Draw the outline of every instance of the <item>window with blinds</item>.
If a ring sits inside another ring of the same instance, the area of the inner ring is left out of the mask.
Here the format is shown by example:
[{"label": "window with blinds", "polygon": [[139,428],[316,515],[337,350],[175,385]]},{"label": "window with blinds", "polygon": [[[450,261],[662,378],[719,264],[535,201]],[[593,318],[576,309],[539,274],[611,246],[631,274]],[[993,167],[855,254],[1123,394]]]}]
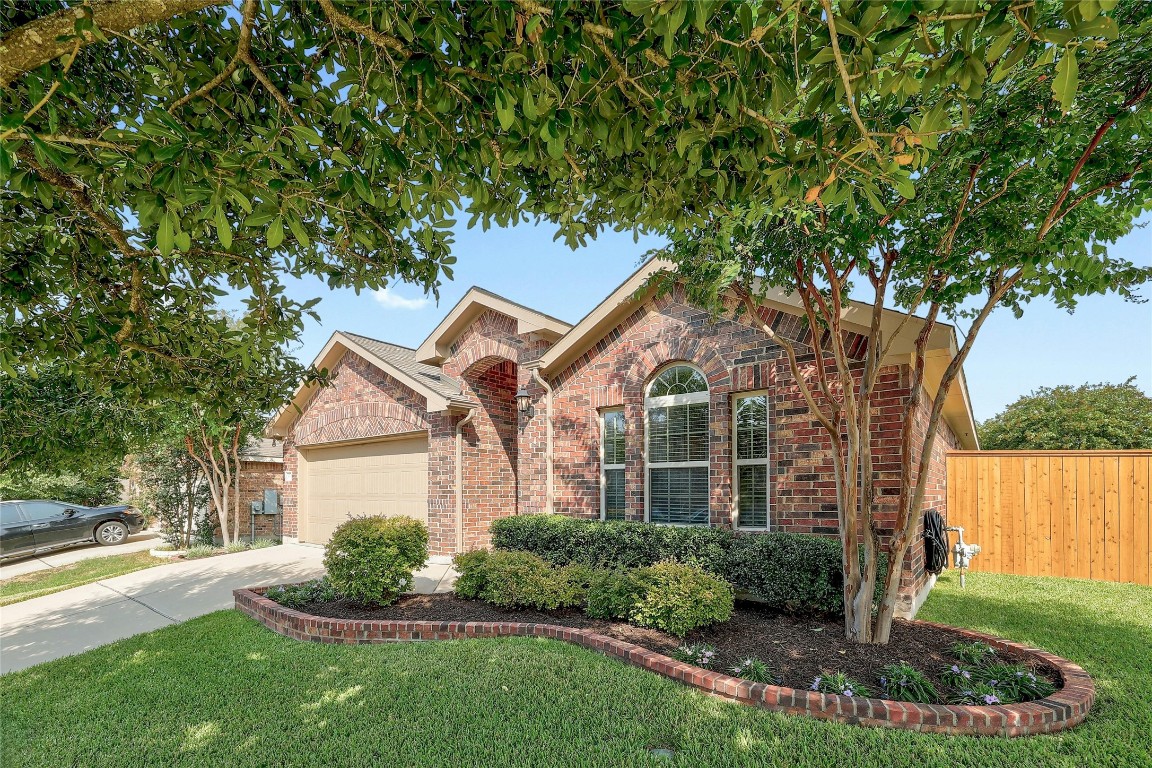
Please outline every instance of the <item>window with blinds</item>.
[{"label": "window with blinds", "polygon": [[624,520],[626,508],[625,481],[625,430],[624,413],[622,409],[615,409],[602,412],[601,443],[601,517],[605,520]]},{"label": "window with blinds", "polygon": [[646,401],[647,443],[647,483],[648,518],[650,522],[686,525],[706,525],[710,524],[709,507],[709,393],[705,376],[691,366],[680,365],[667,368],[651,384]]},{"label": "window with blinds", "polygon": [[742,528],[765,530],[769,528],[768,413],[768,398],[764,393],[737,397],[735,401],[736,485],[736,503],[738,526]]}]

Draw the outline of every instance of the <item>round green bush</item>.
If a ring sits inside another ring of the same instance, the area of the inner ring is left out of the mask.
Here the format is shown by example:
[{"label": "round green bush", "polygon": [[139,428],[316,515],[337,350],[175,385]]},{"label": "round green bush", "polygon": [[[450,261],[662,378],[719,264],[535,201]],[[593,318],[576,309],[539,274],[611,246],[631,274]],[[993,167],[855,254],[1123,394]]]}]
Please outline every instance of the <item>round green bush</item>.
[{"label": "round green bush", "polygon": [[465,599],[479,599],[487,583],[487,577],[486,566],[489,555],[488,550],[476,550],[458,554],[453,559],[453,566],[458,575],[453,586],[454,593],[458,596]]},{"label": "round green bush", "polygon": [[581,603],[583,596],[579,581],[580,573],[571,570],[555,568],[539,557],[530,553],[509,551],[490,553],[480,567],[483,585],[478,594],[478,598],[498,606],[510,608],[531,608],[543,610],[551,610]]},{"label": "round green bush", "polygon": [[682,637],[695,628],[722,622],[730,618],[734,605],[734,592],[727,582],[695,566],[668,561],[635,571],[633,576],[640,588],[640,594],[629,612],[628,621],[639,626],[655,628]]},{"label": "round green bush", "polygon": [[344,596],[355,601],[372,605],[388,605],[412,586],[413,571],[423,565],[427,558],[428,538],[427,530],[421,522],[405,517],[362,517],[352,519],[338,527],[326,546],[324,562],[331,584]]},{"label": "round green bush", "polygon": [[594,572],[587,586],[585,602],[585,614],[592,618],[603,619],[620,619],[627,620],[641,593],[642,588],[635,577],[635,572],[628,570],[601,570]]}]

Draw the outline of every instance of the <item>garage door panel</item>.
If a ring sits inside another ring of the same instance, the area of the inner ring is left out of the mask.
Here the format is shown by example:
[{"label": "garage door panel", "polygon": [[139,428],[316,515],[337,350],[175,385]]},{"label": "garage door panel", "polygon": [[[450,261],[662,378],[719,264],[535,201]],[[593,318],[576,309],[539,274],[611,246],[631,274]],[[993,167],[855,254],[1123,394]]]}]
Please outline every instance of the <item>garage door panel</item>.
[{"label": "garage door panel", "polygon": [[302,450],[300,468],[300,534],[302,541],[324,544],[338,525],[352,517],[365,515],[404,516],[426,521],[428,476],[427,437],[422,435],[417,437],[369,443]]}]

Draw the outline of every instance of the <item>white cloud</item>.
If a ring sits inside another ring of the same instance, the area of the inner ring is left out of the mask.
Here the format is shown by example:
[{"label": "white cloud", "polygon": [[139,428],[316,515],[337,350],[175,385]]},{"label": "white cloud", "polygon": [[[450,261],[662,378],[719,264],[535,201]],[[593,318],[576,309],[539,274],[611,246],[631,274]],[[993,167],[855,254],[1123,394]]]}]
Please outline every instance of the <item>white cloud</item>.
[{"label": "white cloud", "polygon": [[373,292],[373,298],[383,306],[390,309],[413,310],[418,310],[423,308],[431,302],[428,298],[407,298],[394,294],[391,289],[387,288],[378,289]]}]

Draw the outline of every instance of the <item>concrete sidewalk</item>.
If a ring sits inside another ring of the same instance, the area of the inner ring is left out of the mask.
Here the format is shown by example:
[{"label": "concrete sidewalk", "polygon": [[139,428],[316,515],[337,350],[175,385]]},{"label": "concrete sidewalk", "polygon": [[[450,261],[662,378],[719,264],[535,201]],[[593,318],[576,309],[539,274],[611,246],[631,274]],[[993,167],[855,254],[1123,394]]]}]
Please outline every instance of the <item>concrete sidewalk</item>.
[{"label": "concrete sidewalk", "polygon": [[162,545],[163,541],[158,531],[146,530],[131,535],[125,543],[112,546],[102,546],[95,543],[21,558],[0,564],[0,580],[6,579],[38,571],[69,565],[85,560],[126,554],[148,550]]},{"label": "concrete sidewalk", "polygon": [[[12,671],[84,651],[131,636],[233,606],[233,589],[296,582],[324,575],[322,547],[288,543],[286,545],[158,566],[0,608],[0,674]],[[456,577],[449,564],[429,564],[415,574],[414,591],[421,593],[449,591]]]}]

